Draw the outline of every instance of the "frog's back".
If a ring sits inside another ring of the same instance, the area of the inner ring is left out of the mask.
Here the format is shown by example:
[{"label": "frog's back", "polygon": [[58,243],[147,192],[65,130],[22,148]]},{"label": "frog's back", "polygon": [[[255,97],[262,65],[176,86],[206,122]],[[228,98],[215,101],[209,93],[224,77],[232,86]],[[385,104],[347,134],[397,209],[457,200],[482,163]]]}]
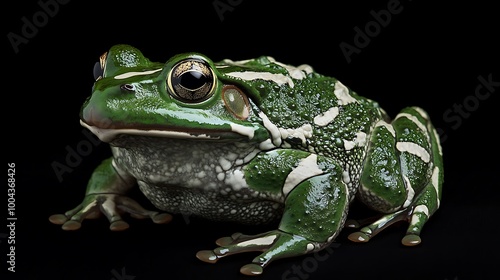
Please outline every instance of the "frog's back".
[{"label": "frog's back", "polygon": [[376,102],[358,95],[335,78],[322,75],[313,71],[309,65],[301,65],[296,67],[277,62],[273,58],[264,56],[253,60],[238,61],[224,60],[216,64],[219,71],[227,77],[241,81],[254,91],[255,99],[259,103],[259,107],[272,124],[278,128],[284,141],[283,142],[284,147],[289,147],[338,158],[357,147],[362,148],[374,123],[381,119],[386,117],[384,112]]},{"label": "frog's back", "polygon": [[385,113],[376,102],[358,95],[335,78],[316,73],[309,65],[292,66],[275,61],[272,57],[263,56],[252,60],[238,61],[224,60],[216,64],[218,71],[227,78],[239,82],[253,92],[253,97],[261,111],[260,117],[267,118],[271,130],[278,130],[282,140],[281,147],[303,150],[333,159],[344,169],[343,177],[353,194],[357,188],[362,165],[366,152],[368,139],[374,124],[381,119],[387,119]]}]

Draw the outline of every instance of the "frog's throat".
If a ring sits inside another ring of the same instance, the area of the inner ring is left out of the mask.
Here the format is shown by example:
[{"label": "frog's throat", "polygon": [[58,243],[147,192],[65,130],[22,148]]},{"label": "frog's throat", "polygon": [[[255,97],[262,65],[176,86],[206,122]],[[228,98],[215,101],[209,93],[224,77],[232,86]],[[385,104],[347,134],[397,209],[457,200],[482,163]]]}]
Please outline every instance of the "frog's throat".
[{"label": "frog's throat", "polygon": [[[102,141],[105,142],[110,142],[118,136],[123,134],[130,135],[145,136],[160,137],[178,139],[186,139],[209,140],[220,140],[223,133],[219,135],[212,134],[208,133],[191,133],[179,131],[159,130],[152,129],[150,130],[133,129],[125,128],[114,129],[108,128],[102,128],[95,126],[90,125],[86,123],[82,120],[80,120],[80,124],[84,127],[88,129]],[[248,137],[248,139],[252,139],[254,135],[253,129],[242,127],[238,127],[237,129],[233,128],[233,132],[225,132],[228,134],[237,134],[241,137],[232,137],[235,138]]]}]

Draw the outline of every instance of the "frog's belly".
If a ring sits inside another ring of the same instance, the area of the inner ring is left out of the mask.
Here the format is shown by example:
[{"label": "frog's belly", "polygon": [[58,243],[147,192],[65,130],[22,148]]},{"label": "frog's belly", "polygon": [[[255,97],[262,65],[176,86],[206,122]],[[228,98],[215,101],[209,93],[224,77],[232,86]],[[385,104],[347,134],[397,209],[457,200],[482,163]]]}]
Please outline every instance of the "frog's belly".
[{"label": "frog's belly", "polygon": [[238,194],[238,197],[234,194],[223,195],[216,191],[209,191],[205,190],[173,186],[158,186],[139,181],[138,183],[141,190],[148,199],[159,209],[167,212],[185,215],[194,215],[212,220],[237,222],[245,224],[264,224],[274,221],[282,216],[283,210],[283,204],[275,201],[266,200],[262,200],[258,198],[251,198],[243,199],[242,194]]}]

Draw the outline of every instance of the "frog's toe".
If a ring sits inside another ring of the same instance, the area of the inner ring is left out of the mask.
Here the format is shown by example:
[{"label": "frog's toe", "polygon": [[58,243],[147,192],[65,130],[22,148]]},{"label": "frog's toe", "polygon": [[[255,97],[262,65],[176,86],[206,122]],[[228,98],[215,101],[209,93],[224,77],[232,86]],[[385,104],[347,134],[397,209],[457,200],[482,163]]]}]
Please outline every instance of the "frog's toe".
[{"label": "frog's toe", "polygon": [[216,244],[220,246],[212,250],[205,250],[199,251],[195,256],[202,261],[209,263],[215,263],[221,258],[235,254],[244,252],[259,251],[265,251],[270,247],[271,243],[261,241],[264,240],[271,234],[271,237],[276,237],[276,234],[273,234],[269,233],[264,233],[256,235],[244,235],[240,233],[235,233],[228,237],[224,237],[217,239]]},{"label": "frog's toe", "polygon": [[203,250],[198,252],[197,252],[196,256],[198,259],[207,263],[215,263],[218,261],[219,257],[211,250]]},{"label": "frog's toe", "polygon": [[63,225],[67,220],[68,222],[68,217],[67,217],[63,214],[54,214],[49,217],[49,221],[54,224],[61,225]]},{"label": "frog's toe", "polygon": [[263,267],[257,264],[252,263],[250,264],[245,265],[240,269],[240,273],[250,276],[259,275],[263,273]]},{"label": "frog's toe", "polygon": [[354,242],[359,242],[357,243],[363,242],[361,243],[367,242],[369,241],[371,237],[365,233],[360,231],[352,233],[348,236],[348,239]]},{"label": "frog's toe", "polygon": [[347,219],[349,220],[346,220],[344,227],[349,228],[358,228],[360,227],[360,223],[356,220],[352,219]]},{"label": "frog's toe", "polygon": [[231,244],[234,240],[232,237],[222,237],[218,239],[217,239],[215,243],[219,246],[226,246]]},{"label": "frog's toe", "polygon": [[165,213],[160,213],[156,211],[147,210],[134,200],[125,196],[114,194],[92,194],[85,197],[84,201],[75,208],[63,214],[56,214],[49,217],[49,221],[58,225],[62,225],[63,230],[76,230],[80,228],[84,219],[94,219],[104,214],[110,222],[109,230],[116,231],[121,231],[129,228],[129,224],[122,219],[122,214],[127,213],[136,218],[150,218],[153,222],[158,224],[167,223],[172,220],[172,215]]},{"label": "frog's toe", "polygon": [[151,214],[151,218],[154,223],[159,224],[169,223],[173,218],[173,216],[167,213],[157,213],[152,215]]},{"label": "frog's toe", "polygon": [[96,203],[89,203],[91,204],[82,203],[73,209],[63,214],[54,214],[49,217],[49,221],[53,223],[58,225],[62,225],[62,229],[70,231],[74,230],[78,230],[81,226],[82,221],[87,218],[92,218],[99,214],[99,211]]},{"label": "frog's toe", "polygon": [[408,246],[415,246],[421,243],[421,237],[415,234],[406,234],[401,241],[403,245]]},{"label": "frog's toe", "polygon": [[77,230],[81,228],[81,222],[72,220],[69,220],[62,225],[62,229],[65,230],[70,231]]},{"label": "frog's toe", "polygon": [[110,230],[115,231],[121,231],[125,230],[129,228],[129,224],[126,222],[122,220],[117,220],[115,221],[110,223],[110,227],[109,225]]},{"label": "frog's toe", "polygon": [[229,245],[234,242],[245,236],[241,233],[237,232],[239,233],[235,233],[228,237],[222,237],[218,239],[217,239],[215,243],[219,246],[225,246]]},{"label": "frog's toe", "polygon": [[49,217],[49,221],[53,223],[54,224],[61,225],[63,230],[71,231],[74,230],[78,230],[81,226],[81,222],[79,221],[71,220],[66,216],[63,214],[56,214]]}]

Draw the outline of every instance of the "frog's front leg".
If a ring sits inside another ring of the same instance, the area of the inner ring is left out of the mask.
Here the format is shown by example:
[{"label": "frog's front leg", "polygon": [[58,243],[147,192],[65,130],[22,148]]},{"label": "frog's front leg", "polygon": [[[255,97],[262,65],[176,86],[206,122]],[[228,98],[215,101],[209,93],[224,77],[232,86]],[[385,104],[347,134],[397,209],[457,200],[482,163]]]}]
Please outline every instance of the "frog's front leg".
[{"label": "frog's front leg", "polygon": [[82,203],[73,209],[63,214],[56,214],[49,217],[49,219],[52,223],[62,225],[63,230],[75,230],[80,228],[83,220],[88,219],[97,218],[102,213],[107,217],[110,222],[110,229],[114,231],[123,230],[129,227],[128,223],[122,220],[121,213],[126,212],[130,213],[133,217],[140,218],[150,217],[156,223],[166,223],[172,219],[171,215],[164,213],[161,214],[155,211],[146,210],[134,200],[123,195],[136,184],[135,179],[127,173],[122,171],[116,166],[111,157],[101,163],[94,171],[91,178],[88,183],[85,197]]},{"label": "frog's front leg", "polygon": [[[264,252],[253,259],[252,263],[243,266],[239,271],[244,275],[257,275],[263,273],[263,268],[273,261],[281,258],[297,256],[321,250],[330,244],[341,230],[347,214],[349,200],[347,187],[342,179],[340,167],[333,161],[317,155],[295,150],[279,150],[266,153],[250,166],[246,168],[245,176],[249,176],[248,183],[255,189],[264,189],[270,183],[279,187],[275,190],[281,192],[285,198],[284,212],[277,230],[251,236],[238,233],[220,239],[216,242],[220,247],[213,250],[200,251],[196,254],[200,260],[214,264],[218,259],[237,253],[253,251]],[[251,169],[256,166],[265,167],[259,169],[259,179],[251,180],[252,176]],[[280,172],[275,172],[276,167],[280,168]],[[264,168],[274,164],[274,168]]]},{"label": "frog's front leg", "polygon": [[[427,115],[421,108],[411,107],[400,112],[391,124],[381,121],[376,124],[370,140],[370,145],[361,179],[361,187],[358,193],[359,198],[369,207],[386,214],[379,219],[349,236],[350,240],[357,242],[366,242],[378,233],[395,222],[405,220],[410,223],[405,236],[402,240],[402,245],[413,246],[421,242],[419,235],[424,225],[432,214],[438,209],[442,193],[443,171],[442,154],[438,136]],[[356,223],[346,222],[352,226]]]}]

